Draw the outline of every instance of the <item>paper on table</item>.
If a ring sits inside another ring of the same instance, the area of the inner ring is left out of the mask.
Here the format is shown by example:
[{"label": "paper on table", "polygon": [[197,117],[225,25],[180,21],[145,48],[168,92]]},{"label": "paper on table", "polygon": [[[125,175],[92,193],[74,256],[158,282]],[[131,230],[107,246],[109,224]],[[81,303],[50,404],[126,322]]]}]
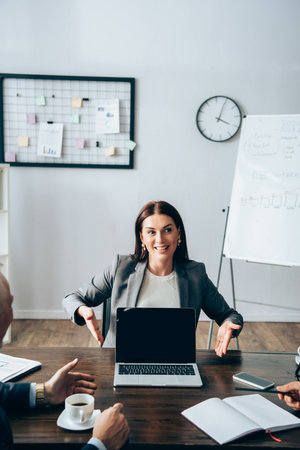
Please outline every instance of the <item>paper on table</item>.
[{"label": "paper on table", "polygon": [[37,361],[21,358],[15,357],[0,353],[0,381],[5,382],[12,379],[29,372],[34,369],[41,367],[41,363]]}]

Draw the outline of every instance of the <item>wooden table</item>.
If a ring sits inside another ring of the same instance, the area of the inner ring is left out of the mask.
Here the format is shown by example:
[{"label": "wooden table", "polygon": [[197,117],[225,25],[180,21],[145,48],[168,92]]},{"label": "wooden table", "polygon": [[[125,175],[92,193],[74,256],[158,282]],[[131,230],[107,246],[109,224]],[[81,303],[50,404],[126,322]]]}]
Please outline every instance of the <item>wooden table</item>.
[{"label": "wooden table", "polygon": [[[271,353],[260,353],[231,351],[220,360],[213,351],[197,351],[197,361],[204,385],[202,388],[113,388],[114,360],[115,353],[113,349],[79,348],[3,348],[1,352],[16,356],[25,357],[41,361],[43,366],[41,370],[27,376],[21,381],[46,381],[60,367],[77,356],[81,359],[77,369],[94,375],[98,388],[95,395],[95,406],[102,410],[116,402],[121,402],[125,405],[124,409],[130,428],[130,439],[125,448],[139,450],[151,450],[155,448],[163,450],[175,449],[208,448],[219,446],[215,442],[181,415],[181,411],[197,403],[214,396],[222,398],[233,395],[244,395],[233,388],[237,385],[231,380],[234,373],[245,371],[273,380],[277,385],[293,380],[295,367],[295,358],[293,354]],[[28,449],[69,448],[78,449],[91,437],[91,431],[72,432],[59,428],[56,424],[57,418],[63,409],[62,405],[58,407],[48,407],[42,410],[31,410],[10,415],[16,448]],[[300,449],[300,428],[274,434],[282,439],[281,443],[276,442],[263,432],[257,433],[226,445],[227,448],[244,449],[263,447],[270,449],[277,448]],[[276,395],[263,393],[265,397],[293,413]]]}]

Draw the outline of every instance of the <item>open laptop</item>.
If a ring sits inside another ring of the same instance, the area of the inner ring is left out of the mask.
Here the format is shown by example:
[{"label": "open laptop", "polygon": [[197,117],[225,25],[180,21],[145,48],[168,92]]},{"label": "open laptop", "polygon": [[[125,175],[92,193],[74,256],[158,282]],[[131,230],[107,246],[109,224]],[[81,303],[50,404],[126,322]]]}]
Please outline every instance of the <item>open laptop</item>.
[{"label": "open laptop", "polygon": [[117,308],[116,335],[116,359],[114,381],[114,386],[157,386],[180,387],[199,387],[203,385],[196,363],[196,351],[195,334],[196,328],[194,308]]}]

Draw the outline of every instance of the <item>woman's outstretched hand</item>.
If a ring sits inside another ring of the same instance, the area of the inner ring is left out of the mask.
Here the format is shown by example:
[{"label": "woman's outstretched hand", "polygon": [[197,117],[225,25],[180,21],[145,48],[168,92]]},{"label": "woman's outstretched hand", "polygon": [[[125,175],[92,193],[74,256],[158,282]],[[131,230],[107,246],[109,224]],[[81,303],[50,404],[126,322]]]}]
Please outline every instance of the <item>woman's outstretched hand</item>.
[{"label": "woman's outstretched hand", "polygon": [[225,354],[226,354],[229,343],[232,336],[233,331],[241,328],[241,325],[237,325],[232,322],[228,320],[223,323],[220,327],[218,331],[216,344],[215,347],[215,351],[218,356],[221,357]]},{"label": "woman's outstretched hand", "polygon": [[82,317],[85,321],[88,328],[90,332],[100,346],[102,346],[104,339],[101,333],[99,326],[99,324],[96,318],[94,311],[91,307],[84,306],[80,306],[77,311],[77,314]]}]

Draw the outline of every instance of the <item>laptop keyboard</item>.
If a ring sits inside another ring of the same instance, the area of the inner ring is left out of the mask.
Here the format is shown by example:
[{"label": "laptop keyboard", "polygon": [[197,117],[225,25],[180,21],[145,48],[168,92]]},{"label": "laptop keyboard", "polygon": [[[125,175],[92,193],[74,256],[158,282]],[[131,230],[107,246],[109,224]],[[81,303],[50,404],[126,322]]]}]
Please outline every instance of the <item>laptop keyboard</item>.
[{"label": "laptop keyboard", "polygon": [[151,364],[119,364],[119,374],[122,375],[132,374],[135,375],[195,375],[194,367],[190,364],[185,364],[175,365],[171,364],[166,365],[162,364],[163,365]]}]

